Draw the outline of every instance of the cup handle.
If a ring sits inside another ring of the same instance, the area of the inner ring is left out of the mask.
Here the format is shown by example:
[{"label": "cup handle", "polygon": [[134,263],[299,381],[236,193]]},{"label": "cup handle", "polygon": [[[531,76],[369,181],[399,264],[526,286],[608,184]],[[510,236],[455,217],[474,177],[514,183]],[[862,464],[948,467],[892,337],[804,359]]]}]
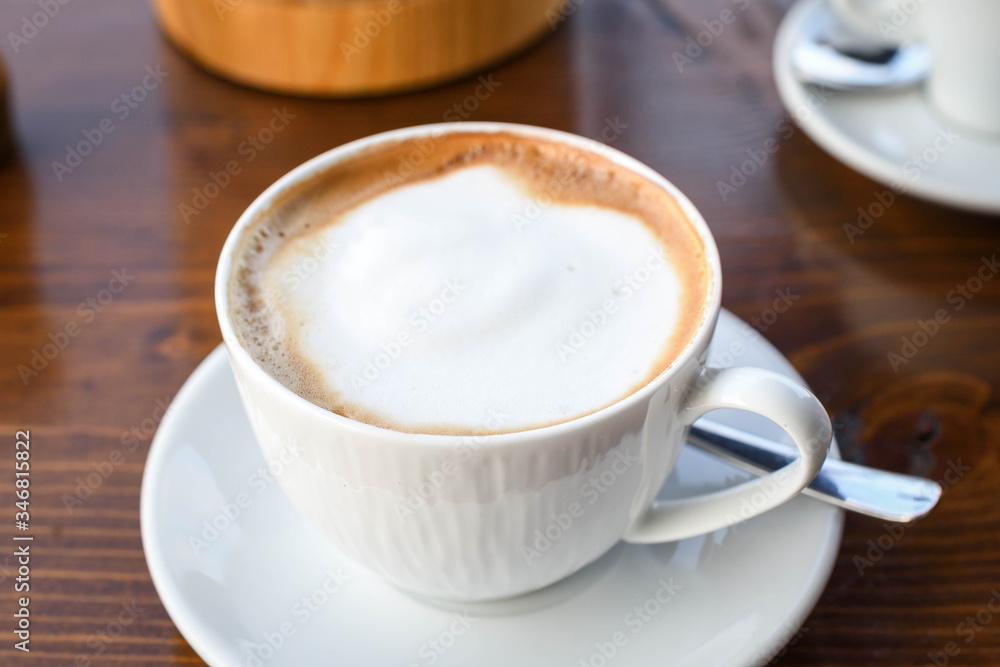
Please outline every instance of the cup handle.
[{"label": "cup handle", "polygon": [[832,439],[832,425],[821,403],[811,392],[783,375],[757,368],[741,367],[727,369],[705,368],[679,415],[688,425],[710,410],[725,408],[745,410],[759,414],[777,423],[793,438],[800,456],[787,465],[762,477],[750,480],[728,489],[670,501],[657,501],[638,518],[623,538],[627,542],[644,544],[668,542],[707,533],[742,521],[774,508],[795,496],[812,481],[824,462]]}]

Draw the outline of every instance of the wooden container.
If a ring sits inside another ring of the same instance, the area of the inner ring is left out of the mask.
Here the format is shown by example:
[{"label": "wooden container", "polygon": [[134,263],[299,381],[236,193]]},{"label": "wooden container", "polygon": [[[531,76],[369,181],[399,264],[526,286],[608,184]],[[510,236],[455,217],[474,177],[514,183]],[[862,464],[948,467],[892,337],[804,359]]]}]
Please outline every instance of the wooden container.
[{"label": "wooden container", "polygon": [[181,49],[209,69],[241,83],[282,92],[312,95],[355,95],[385,93],[420,87],[467,75],[509,55],[553,29],[565,17],[564,0],[152,0],[162,29]]}]

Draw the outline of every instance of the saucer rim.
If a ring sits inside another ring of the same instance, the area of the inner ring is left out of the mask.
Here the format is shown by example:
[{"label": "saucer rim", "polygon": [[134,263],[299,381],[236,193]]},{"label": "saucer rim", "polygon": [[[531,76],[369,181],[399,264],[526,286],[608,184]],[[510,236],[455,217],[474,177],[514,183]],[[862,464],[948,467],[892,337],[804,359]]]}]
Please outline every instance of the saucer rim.
[{"label": "saucer rim", "polygon": [[[195,652],[208,664],[214,666],[228,664],[231,649],[224,636],[207,629],[197,621],[198,615],[175,582],[166,563],[166,548],[152,519],[158,507],[156,496],[162,487],[162,470],[178,439],[174,432],[184,427],[182,416],[187,405],[198,398],[205,384],[223,368],[231,368],[225,345],[220,343],[201,361],[184,382],[164,416],[151,445],[144,468],[140,497],[140,532],[144,555],[154,587],[165,610],[177,629]],[[811,566],[812,575],[800,590],[795,602],[785,610],[784,618],[774,623],[769,632],[762,636],[757,647],[748,647],[744,662],[735,663],[732,667],[750,667],[763,658],[776,655],[798,631],[815,606],[826,587],[836,562],[841,543],[845,511],[829,505],[817,505],[817,509],[828,513],[830,524],[816,548],[817,555]],[[717,326],[744,326],[745,322],[723,307],[719,314]],[[761,335],[753,342],[787,362],[787,358]],[[839,449],[835,440],[831,447],[831,455],[839,458]],[[790,369],[792,378],[804,384],[804,380],[794,369]]]},{"label": "saucer rim", "polygon": [[181,428],[182,422],[179,416],[188,404],[197,397],[202,384],[217,372],[216,368],[228,362],[224,344],[220,343],[203,359],[185,380],[168,407],[153,438],[144,466],[140,492],[140,534],[143,552],[154,588],[170,619],[192,649],[210,666],[226,664],[223,640],[210,632],[198,632],[199,628],[180,587],[175,585],[165,561],[167,551],[151,518],[157,509],[156,494],[161,486],[153,481],[164,467],[166,460],[177,440],[173,432]]}]

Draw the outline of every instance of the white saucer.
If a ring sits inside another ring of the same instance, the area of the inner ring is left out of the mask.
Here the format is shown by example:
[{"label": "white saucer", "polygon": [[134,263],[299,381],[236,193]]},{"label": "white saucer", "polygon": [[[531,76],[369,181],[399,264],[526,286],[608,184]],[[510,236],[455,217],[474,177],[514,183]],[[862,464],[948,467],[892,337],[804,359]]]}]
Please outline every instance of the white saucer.
[{"label": "white saucer", "polygon": [[[792,117],[815,142],[837,159],[865,175],[886,185],[903,184],[908,194],[963,209],[993,214],[1000,213],[1000,137],[992,137],[964,128],[939,114],[930,104],[922,86],[892,92],[826,91],[817,97],[815,88],[796,81],[790,66],[792,50],[799,41],[812,35],[825,34],[836,21],[826,0],[801,0],[787,13],[777,32],[773,57],[773,66],[779,95]],[[937,152],[934,146],[935,138],[950,129],[959,136],[949,147],[942,139]],[[926,168],[911,159],[926,152],[927,160],[919,160]]]},{"label": "white saucer", "polygon": [[[418,600],[348,563],[295,511],[281,490],[256,472],[265,466],[243,412],[224,349],[220,346],[199,366],[179,392],[156,434],[145,468],[141,500],[142,537],[149,570],[165,608],[191,646],[209,665],[313,666],[493,666],[610,665],[617,667],[660,665],[752,665],[765,663],[798,630],[825,586],[841,541],[842,511],[801,495],[774,511],[740,525],[673,544],[653,546],[618,545],[603,558],[572,577],[542,591],[502,602],[463,604]],[[723,311],[711,354],[716,364],[758,365],[798,377],[788,362],[747,325]],[[687,447],[661,496],[678,495],[730,485],[745,474]],[[783,436],[774,425],[751,414],[719,411],[719,420],[773,437]],[[188,538],[202,535],[205,520],[214,521],[225,529],[196,554]],[[223,506],[245,504],[236,520],[226,529]],[[612,661],[601,657],[600,649],[615,653]],[[644,618],[631,610],[644,605]],[[300,600],[312,597],[312,611]]]}]

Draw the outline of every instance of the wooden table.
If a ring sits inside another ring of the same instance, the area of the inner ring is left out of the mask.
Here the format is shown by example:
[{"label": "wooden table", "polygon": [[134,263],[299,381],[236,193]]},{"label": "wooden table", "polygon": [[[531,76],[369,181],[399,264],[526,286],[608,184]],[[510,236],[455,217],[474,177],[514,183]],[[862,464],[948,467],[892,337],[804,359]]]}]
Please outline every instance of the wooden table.
[{"label": "wooden table", "polygon": [[[786,665],[921,665],[958,647],[953,665],[1000,665],[1000,620],[984,609],[1000,587],[1000,402],[1000,279],[983,282],[959,306],[948,295],[1000,251],[1000,221],[901,197],[862,236],[850,241],[844,229],[882,188],[826,155],[797,129],[775,129],[785,115],[773,85],[770,63],[772,36],[789,0],[576,0],[576,11],[539,45],[488,73],[424,92],[379,99],[328,101],[276,96],[230,84],[191,64],[160,37],[147,4],[133,0],[47,1],[59,10],[34,32],[21,21],[41,9],[34,0],[9,0],[0,7],[4,35],[2,51],[10,74],[16,153],[0,170],[1,429],[8,472],[2,476],[6,540],[18,533],[13,524],[15,431],[31,429],[31,654],[13,649],[16,561],[9,547],[0,556],[0,663],[50,665],[201,664],[160,605],[142,556],[138,502],[144,459],[163,409],[195,366],[221,341],[212,303],[212,275],[224,238],[239,214],[264,187],[304,160],[343,142],[397,127],[457,117],[537,124],[604,138],[662,172],[690,196],[709,222],[720,245],[725,276],[724,305],[745,319],[757,318],[767,338],[790,358],[832,412],[847,458],[944,481],[947,492],[933,515],[900,533],[874,520],[849,515],[836,567],[821,600],[779,663]],[[678,67],[672,55],[727,8],[736,16],[694,62]],[[778,147],[746,183],[723,199],[716,184],[772,137]],[[904,364],[891,360],[941,308],[949,318]],[[133,602],[139,609],[114,642],[97,636]],[[778,317],[770,310],[779,292],[792,295],[793,305]],[[223,185],[212,185],[231,162],[240,170]],[[77,163],[65,146],[92,143]],[[278,132],[265,132],[276,113],[288,116]]]}]

